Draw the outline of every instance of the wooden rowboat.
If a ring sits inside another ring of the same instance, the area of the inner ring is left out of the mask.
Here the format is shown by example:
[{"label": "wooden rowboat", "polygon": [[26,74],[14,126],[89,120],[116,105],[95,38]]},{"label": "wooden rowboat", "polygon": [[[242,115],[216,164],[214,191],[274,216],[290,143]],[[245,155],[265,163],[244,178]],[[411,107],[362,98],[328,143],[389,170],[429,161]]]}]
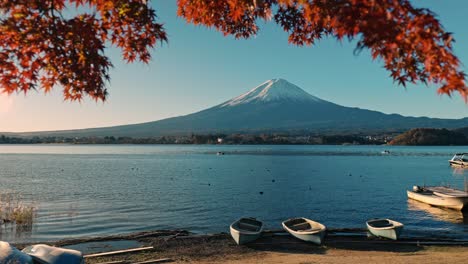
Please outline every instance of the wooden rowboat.
[{"label": "wooden rowboat", "polygon": [[255,218],[241,218],[230,225],[230,231],[231,235],[237,244],[240,245],[248,243],[253,241],[261,237],[263,229],[263,223]]},{"label": "wooden rowboat", "polygon": [[326,227],[322,224],[306,218],[301,217],[299,218],[295,218],[289,219],[283,222],[282,223],[283,228],[292,235],[297,238],[301,240],[314,243],[319,245],[322,244],[326,233]]},{"label": "wooden rowboat", "polygon": [[373,220],[368,220],[366,223],[368,231],[374,236],[386,238],[394,240],[398,240],[399,237],[402,230],[404,226],[403,224],[393,220],[387,219],[371,219]]}]

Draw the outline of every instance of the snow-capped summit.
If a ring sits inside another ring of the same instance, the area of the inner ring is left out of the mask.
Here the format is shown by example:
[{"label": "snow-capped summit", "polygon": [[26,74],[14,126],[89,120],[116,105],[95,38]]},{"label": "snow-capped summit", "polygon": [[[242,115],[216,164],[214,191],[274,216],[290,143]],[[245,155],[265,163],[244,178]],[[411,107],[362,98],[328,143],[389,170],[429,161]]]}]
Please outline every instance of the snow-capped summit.
[{"label": "snow-capped summit", "polygon": [[265,102],[285,100],[290,101],[311,101],[318,102],[322,100],[311,95],[303,90],[297,86],[283,79],[279,78],[277,79],[272,79],[265,82],[246,93],[232,99],[220,105],[220,107],[225,107],[257,102]]}]

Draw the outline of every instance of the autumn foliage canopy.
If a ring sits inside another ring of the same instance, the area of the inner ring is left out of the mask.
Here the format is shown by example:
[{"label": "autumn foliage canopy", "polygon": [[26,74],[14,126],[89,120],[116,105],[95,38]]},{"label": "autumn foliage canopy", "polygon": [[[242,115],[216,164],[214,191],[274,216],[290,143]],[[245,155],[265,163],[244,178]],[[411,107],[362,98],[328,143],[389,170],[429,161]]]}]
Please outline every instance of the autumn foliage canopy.
[{"label": "autumn foliage canopy", "polygon": [[[65,100],[81,100],[85,94],[96,100],[106,100],[109,73],[112,63],[105,53],[106,47],[112,45],[121,49],[124,60],[130,62],[137,60],[147,64],[151,58],[150,51],[159,44],[168,40],[162,24],[157,21],[156,10],[145,0],[0,0],[0,90],[9,93],[41,89],[46,92],[56,86],[63,87]],[[339,40],[357,40],[356,50],[369,49],[374,59],[381,59],[385,67],[396,82],[402,85],[409,83],[433,83],[439,86],[438,93],[451,95],[455,91],[467,99],[468,89],[459,61],[452,51],[453,38],[451,33],[445,31],[431,10],[413,7],[408,0],[199,0],[178,0],[178,14],[190,23],[215,28],[226,35],[232,35],[238,38],[249,38],[259,32],[258,21],[263,20],[273,20],[289,34],[289,42],[296,45],[312,45],[323,37],[333,37]]]}]

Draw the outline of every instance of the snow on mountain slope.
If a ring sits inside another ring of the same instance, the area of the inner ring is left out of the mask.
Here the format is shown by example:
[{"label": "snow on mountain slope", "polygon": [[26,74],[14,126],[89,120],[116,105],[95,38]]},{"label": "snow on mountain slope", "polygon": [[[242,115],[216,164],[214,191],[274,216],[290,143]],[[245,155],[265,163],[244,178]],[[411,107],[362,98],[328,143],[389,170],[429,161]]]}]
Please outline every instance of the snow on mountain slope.
[{"label": "snow on mountain slope", "polygon": [[307,101],[319,102],[324,101],[309,94],[297,86],[283,79],[273,79],[265,82],[246,93],[241,95],[221,104],[219,107],[226,107],[235,106],[243,104],[259,102],[266,102],[286,100],[289,101],[298,101],[302,102]]}]

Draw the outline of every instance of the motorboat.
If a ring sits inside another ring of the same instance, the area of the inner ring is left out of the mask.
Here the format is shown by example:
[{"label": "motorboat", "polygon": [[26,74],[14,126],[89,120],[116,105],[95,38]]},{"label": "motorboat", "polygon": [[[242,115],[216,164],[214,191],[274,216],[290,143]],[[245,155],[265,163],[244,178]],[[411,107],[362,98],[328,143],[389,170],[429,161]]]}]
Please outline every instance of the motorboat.
[{"label": "motorboat", "polygon": [[412,190],[407,190],[407,194],[408,198],[412,199],[429,204],[434,206],[443,207],[449,208],[457,210],[462,210],[468,207],[468,192],[448,187],[442,186],[422,187],[418,186],[414,186]]},{"label": "motorboat", "polygon": [[[450,166],[462,168],[467,167],[468,169],[468,153],[456,153],[449,161]],[[464,157],[467,156],[466,158]]]}]

